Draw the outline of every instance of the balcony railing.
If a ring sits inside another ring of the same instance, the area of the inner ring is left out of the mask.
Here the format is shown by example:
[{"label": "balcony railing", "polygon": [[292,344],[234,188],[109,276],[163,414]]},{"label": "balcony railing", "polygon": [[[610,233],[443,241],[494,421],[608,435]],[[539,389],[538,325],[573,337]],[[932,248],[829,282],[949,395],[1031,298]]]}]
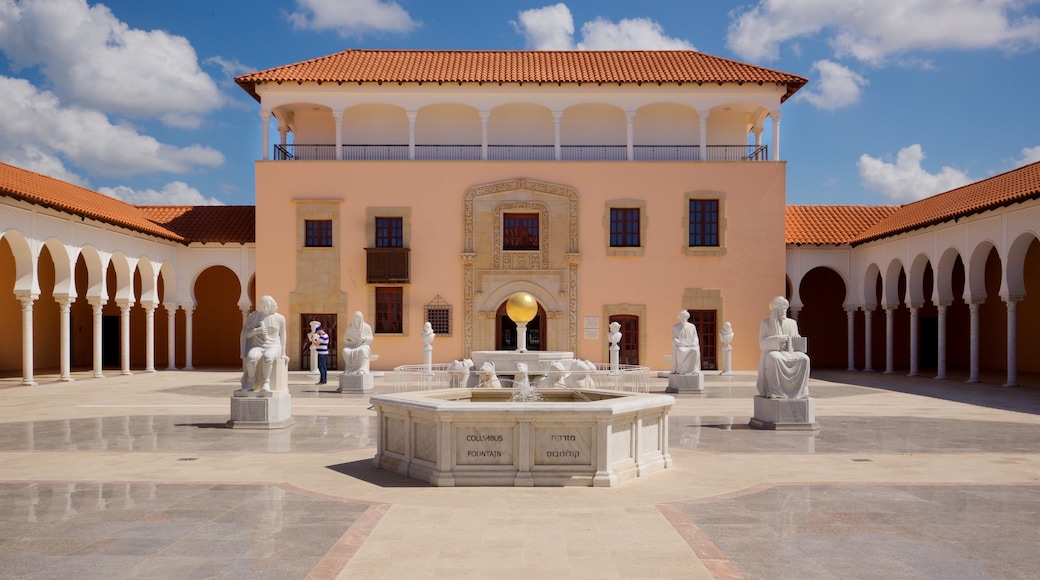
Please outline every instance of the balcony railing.
[{"label": "balcony railing", "polygon": [[367,283],[410,283],[410,265],[409,258],[410,248],[366,248],[367,260]]},{"label": "balcony railing", "polygon": [[[633,150],[633,161],[769,161],[767,145],[706,145],[703,160],[700,145],[634,145]],[[556,159],[555,147],[551,145],[488,145],[486,158],[493,161],[551,161]],[[628,151],[626,145],[563,145],[559,154],[563,161],[628,161]],[[480,161],[482,147],[478,145],[415,145],[415,160],[440,161]],[[409,145],[364,145],[342,145],[341,160],[364,160],[397,161],[409,159]],[[332,144],[279,144],[274,146],[274,160],[310,160],[327,161],[336,159],[336,146]]]}]

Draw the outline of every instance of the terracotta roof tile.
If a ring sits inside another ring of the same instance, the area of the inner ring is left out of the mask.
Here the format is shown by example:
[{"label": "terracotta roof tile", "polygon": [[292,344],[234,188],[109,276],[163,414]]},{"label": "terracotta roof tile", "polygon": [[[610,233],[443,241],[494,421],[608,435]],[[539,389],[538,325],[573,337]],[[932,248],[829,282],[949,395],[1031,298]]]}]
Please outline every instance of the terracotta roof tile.
[{"label": "terracotta roof tile", "polygon": [[808,82],[807,78],[689,50],[657,51],[440,51],[418,50],[346,50],[335,54],[239,76],[235,81],[257,100],[256,85],[267,82],[361,83],[366,82],[441,82],[613,83],[775,83],[788,86],[783,101]]},{"label": "terracotta roof tile", "polygon": [[135,206],[105,195],[47,176],[6,164],[0,162],[0,194],[32,203],[148,234],[180,242],[186,241],[182,236],[152,222]]},{"label": "terracotta roof tile", "polygon": [[787,205],[786,210],[786,240],[788,244],[848,244],[861,233],[899,210],[899,206],[818,205]]},{"label": "terracotta roof tile", "polygon": [[139,210],[151,220],[182,236],[190,242],[219,243],[237,243],[242,244],[255,242],[255,206],[139,206]]},{"label": "terracotta roof tile", "polygon": [[894,235],[1032,199],[1040,198],[1040,161],[996,176],[902,206],[894,213],[860,233],[851,243],[858,244]]}]

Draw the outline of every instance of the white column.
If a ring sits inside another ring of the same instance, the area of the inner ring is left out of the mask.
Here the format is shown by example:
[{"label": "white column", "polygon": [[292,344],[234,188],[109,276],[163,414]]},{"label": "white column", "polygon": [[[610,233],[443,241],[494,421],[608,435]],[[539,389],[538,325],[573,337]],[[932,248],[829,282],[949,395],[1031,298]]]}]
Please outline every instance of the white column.
[{"label": "white column", "polygon": [[259,113],[262,121],[262,146],[263,150],[261,159],[266,161],[270,159],[269,152],[269,129],[270,119],[272,115],[270,110],[261,109]]},{"label": "white column", "polygon": [[192,333],[192,316],[195,305],[190,303],[183,305],[186,323],[185,327],[186,339],[186,357],[184,370],[193,370],[192,361]]},{"label": "white column", "polygon": [[700,133],[699,154],[701,161],[707,161],[707,123],[709,116],[709,111],[698,111]]},{"label": "white column", "polygon": [[912,304],[909,306],[910,314],[910,346],[910,369],[908,376],[918,376],[919,372],[919,314],[920,304]]},{"label": "white column", "polygon": [[555,160],[560,161],[562,158],[561,135],[561,125],[563,113],[562,111],[553,111],[552,116],[554,124],[554,154]]},{"label": "white column", "polygon": [[38,298],[38,294],[27,293],[19,294],[16,298],[21,302],[22,314],[22,355],[23,377],[21,385],[30,386],[38,384],[34,381],[34,357],[33,302]]},{"label": "white column", "polygon": [[100,298],[89,298],[88,303],[92,305],[93,321],[93,360],[94,378],[104,378],[103,369],[103,355],[102,351],[103,345],[102,322],[102,312],[104,301]]},{"label": "white column", "polygon": [[343,159],[342,150],[342,125],[344,112],[340,111],[332,112],[335,124],[335,160],[339,161]]},{"label": "white column", "polygon": [[176,304],[168,304],[166,307],[168,315],[168,370],[176,370],[175,361],[175,354],[176,350],[175,339],[176,335],[175,328],[176,324],[175,320],[176,312]]},{"label": "white column", "polygon": [[145,339],[146,353],[146,357],[145,372],[153,373],[156,372],[154,364],[155,327],[154,322],[154,315],[156,307],[156,303],[145,303],[143,306],[145,311],[146,323],[146,335]]},{"label": "white column", "polygon": [[415,160],[415,127],[417,119],[417,111],[407,111],[406,113],[409,125],[409,132],[408,155],[409,160]]},{"label": "white column", "polygon": [[775,110],[770,113],[770,116],[773,122],[773,136],[772,134],[773,142],[772,146],[773,148],[773,160],[778,161],[781,159],[780,154],[780,123],[782,116],[781,110]]},{"label": "white column", "polygon": [[481,154],[481,160],[488,160],[488,123],[490,115],[490,111],[485,111],[481,110],[479,113],[481,119],[482,129]]},{"label": "white column", "polygon": [[883,305],[885,313],[886,349],[886,365],[884,373],[889,374],[894,372],[894,307],[887,305]]},{"label": "white column", "polygon": [[626,118],[627,130],[626,144],[627,160],[632,162],[634,159],[634,120],[636,115],[636,111],[625,111]]},{"label": "white column", "polygon": [[279,123],[277,128],[279,135],[279,143],[284,147],[287,143],[287,136],[289,129],[285,124]]},{"label": "white column", "polygon": [[970,324],[970,366],[968,383],[975,383],[980,382],[979,375],[979,307],[982,301],[978,300],[969,300]]},{"label": "white column", "polygon": [[128,300],[117,300],[117,304],[120,309],[120,348],[121,370],[121,375],[131,375],[130,366],[130,312],[131,302]]},{"label": "white column", "polygon": [[855,353],[854,344],[854,321],[856,308],[846,308],[847,320],[847,358],[848,362],[847,371],[855,371],[854,357]]},{"label": "white column", "polygon": [[947,324],[947,314],[948,302],[938,302],[937,307],[938,316],[937,323],[938,342],[937,347],[937,370],[936,379],[945,379],[947,367],[947,334],[946,330]]},{"label": "white column", "polygon": [[757,126],[752,129],[754,136],[754,141],[756,148],[761,146],[762,134],[764,130],[763,127]]},{"label": "white column", "polygon": [[873,308],[864,308],[864,315],[865,322],[864,326],[865,346],[865,366],[863,370],[865,372],[873,372],[872,363],[872,321],[874,310]]},{"label": "white column", "polygon": [[70,382],[74,380],[71,376],[70,353],[71,345],[70,322],[70,308],[71,304],[74,299],[71,297],[54,297],[59,305],[60,317],[60,334],[59,338],[60,346],[60,381]]},{"label": "white column", "polygon": [[1007,382],[1002,386],[1011,387],[1018,386],[1017,381],[1017,304],[1022,298],[1014,295],[1004,298],[1007,309]]}]

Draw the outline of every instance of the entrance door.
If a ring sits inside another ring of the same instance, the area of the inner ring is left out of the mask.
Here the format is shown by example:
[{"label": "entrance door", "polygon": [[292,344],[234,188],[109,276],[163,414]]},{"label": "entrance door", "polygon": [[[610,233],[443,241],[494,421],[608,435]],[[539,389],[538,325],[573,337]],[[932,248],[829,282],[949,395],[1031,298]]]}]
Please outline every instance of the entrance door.
[{"label": "entrance door", "polygon": [[310,344],[306,336],[310,331],[310,321],[319,321],[330,338],[327,365],[327,370],[338,370],[338,344],[337,314],[324,314],[304,313],[300,315],[301,331],[301,370],[310,370]]},{"label": "entrance door", "polygon": [[102,363],[103,367],[110,367],[121,368],[120,321],[120,316],[109,316],[102,316]]},{"label": "entrance door", "polygon": [[716,355],[716,338],[717,334],[716,321],[716,310],[688,310],[691,316],[689,322],[693,323],[697,328],[700,345],[701,363],[702,370],[717,370]]},{"label": "entrance door", "polygon": [[[508,316],[506,312],[506,303],[502,302],[496,313],[496,350],[517,350],[517,326]],[[527,351],[543,351],[547,348],[545,343],[546,331],[546,315],[541,305],[538,304],[538,313],[527,325]]]},{"label": "entrance door", "polygon": [[620,331],[622,335],[619,345],[620,350],[619,355],[619,363],[626,365],[639,365],[639,317],[635,315],[614,315],[609,317],[609,323],[618,322],[620,325]]}]

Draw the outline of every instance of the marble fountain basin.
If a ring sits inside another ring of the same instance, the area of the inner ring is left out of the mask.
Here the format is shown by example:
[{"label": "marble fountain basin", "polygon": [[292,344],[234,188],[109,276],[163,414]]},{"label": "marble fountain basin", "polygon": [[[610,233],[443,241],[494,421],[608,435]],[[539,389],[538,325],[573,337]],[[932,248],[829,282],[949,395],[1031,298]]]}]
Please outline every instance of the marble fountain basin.
[{"label": "marble fountain basin", "polygon": [[540,402],[509,402],[516,389],[457,388],[378,395],[370,399],[378,415],[377,451],[373,466],[437,486],[585,486],[608,487],[670,467],[673,462],[668,450],[668,413],[675,400],[672,396],[588,389],[539,388]]}]

